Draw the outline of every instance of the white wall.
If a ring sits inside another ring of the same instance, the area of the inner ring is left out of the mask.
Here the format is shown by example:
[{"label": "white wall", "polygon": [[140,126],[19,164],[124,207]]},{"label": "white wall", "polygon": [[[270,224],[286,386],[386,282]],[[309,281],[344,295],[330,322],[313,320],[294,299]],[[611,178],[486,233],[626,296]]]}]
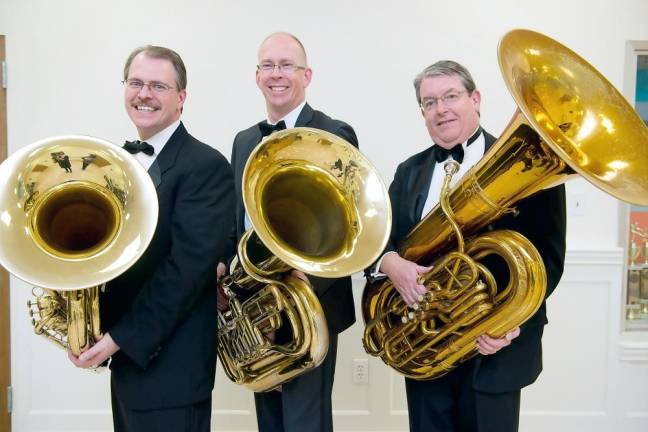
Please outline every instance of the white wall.
[{"label": "white wall", "polygon": [[[540,31],[564,43],[590,62],[618,88],[623,88],[625,41],[648,39],[648,1],[544,1],[540,7],[536,1],[464,2],[457,6],[431,1],[394,2],[385,0],[352,2],[339,0],[317,3],[294,1],[260,2],[188,1],[185,6],[170,1],[93,1],[4,0],[0,1],[0,31],[7,36],[7,57],[9,64],[8,115],[10,151],[43,137],[65,133],[81,133],[99,136],[119,143],[135,134],[122,107],[121,72],[124,60],[132,48],[149,42],[175,48],[185,59],[189,75],[189,97],[183,117],[191,132],[229,156],[234,133],[264,117],[263,100],[253,81],[258,42],[271,31],[288,30],[299,36],[307,48],[314,75],[308,98],[312,105],[354,125],[363,151],[374,161],[389,182],[399,161],[430,144],[414,98],[411,82],[415,74],[430,63],[443,58],[457,59],[471,70],[483,95],[483,125],[495,135],[503,130],[515,108],[498,71],[496,49],[499,38],[512,28],[528,28]],[[569,189],[584,195],[585,206],[598,209],[570,228],[570,247],[603,247],[618,244],[616,225],[618,209],[614,202],[586,185],[572,184]],[[588,235],[589,227],[603,226],[596,236]]]},{"label": "white wall", "polygon": [[[192,133],[229,156],[234,133],[264,117],[263,100],[253,81],[257,45],[266,34],[280,29],[295,33],[305,43],[314,75],[307,99],[313,106],[350,123],[357,131],[362,149],[390,182],[398,162],[430,144],[416,105],[411,82],[416,73],[438,59],[452,58],[468,66],[482,93],[483,126],[495,135],[503,131],[515,108],[497,69],[496,49],[499,38],[512,28],[530,28],[551,36],[581,54],[618,88],[623,89],[626,40],[648,40],[648,3],[644,0],[545,0],[437,2],[431,0],[389,1],[243,1],[203,0],[180,2],[163,1],[0,0],[0,34],[6,35],[8,70],[8,128],[10,152],[41,138],[59,134],[79,133],[98,136],[119,143],[136,135],[122,107],[121,70],[126,56],[134,47],[150,43],[168,46],[181,53],[189,72],[188,98],[183,119]],[[567,186],[571,205],[577,198],[585,213],[569,215],[568,248],[590,264],[568,267],[567,275],[577,278],[602,256],[614,270],[605,288],[581,291],[586,300],[582,307],[605,308],[611,337],[597,344],[593,354],[609,353],[607,368],[591,369],[587,380],[567,384],[570,369],[577,366],[569,352],[571,338],[558,325],[580,323],[579,330],[590,328],[579,316],[597,319],[579,308],[569,309],[557,302],[578,303],[567,283],[561,284],[551,304],[546,356],[559,379],[549,373],[530,389],[523,424],[533,431],[550,417],[552,399],[570,385],[603,386],[603,400],[615,386],[634,393],[633,417],[646,427],[648,376],[643,359],[629,368],[619,361],[622,254],[615,248],[622,243],[623,206],[580,180]],[[15,431],[37,430],[45,421],[49,430],[106,430],[109,426],[106,377],[89,377],[67,365],[63,354],[31,335],[23,310],[29,287],[12,278],[12,377],[19,403],[14,416]],[[335,392],[336,424],[340,430],[405,430],[403,383],[378,362],[371,361],[372,384],[364,388],[350,383],[350,359],[364,356],[359,340],[361,327],[358,323],[341,341]],[[226,429],[254,429],[249,394],[225,384],[219,376],[215,423]],[[591,412],[580,401],[569,399],[568,412]],[[384,388],[390,402],[386,405],[377,390]],[[603,421],[597,430],[610,430]],[[596,345],[597,337],[584,338]],[[357,298],[362,287],[356,283]]]}]

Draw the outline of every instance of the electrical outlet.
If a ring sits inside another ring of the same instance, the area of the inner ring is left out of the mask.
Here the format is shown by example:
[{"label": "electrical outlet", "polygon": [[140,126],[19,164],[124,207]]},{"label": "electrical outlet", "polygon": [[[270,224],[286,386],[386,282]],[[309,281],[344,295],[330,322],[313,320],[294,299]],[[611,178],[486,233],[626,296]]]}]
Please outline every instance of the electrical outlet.
[{"label": "electrical outlet", "polygon": [[352,371],[353,383],[360,384],[366,384],[369,382],[369,378],[368,359],[354,359],[353,362]]}]

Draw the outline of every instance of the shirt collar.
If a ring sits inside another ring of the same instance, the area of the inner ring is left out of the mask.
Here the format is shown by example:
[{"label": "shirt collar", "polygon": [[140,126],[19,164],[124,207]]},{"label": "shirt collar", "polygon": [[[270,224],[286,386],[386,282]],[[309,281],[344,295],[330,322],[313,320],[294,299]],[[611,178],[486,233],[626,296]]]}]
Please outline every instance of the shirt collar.
[{"label": "shirt collar", "polygon": [[468,138],[466,142],[462,144],[465,147],[473,143],[482,133],[482,129],[480,125],[478,125],[477,129],[474,131],[472,135]]},{"label": "shirt collar", "polygon": [[305,100],[289,113],[285,116],[277,121],[278,122],[272,123],[268,118],[268,123],[273,125],[277,123],[282,120],[284,121],[287,129],[295,127],[296,122],[302,110],[306,103]]},{"label": "shirt collar", "polygon": [[[482,130],[481,125],[477,125],[477,129],[469,136],[467,140],[461,143],[461,146],[464,148],[464,152],[468,147],[468,146],[474,142],[475,142],[475,140],[481,136]],[[438,146],[438,144],[433,141],[431,143]],[[453,148],[457,145],[459,145],[460,144],[456,144]],[[436,162],[439,163],[443,163],[441,162]]]},{"label": "shirt collar", "polygon": [[154,157],[160,154],[163,148],[180,124],[180,120],[177,120],[161,131],[157,133],[145,141],[149,144],[154,147],[154,155],[147,157]]},{"label": "shirt collar", "polygon": [[[468,145],[472,144],[481,134],[482,133],[482,129],[480,125],[478,125],[474,132],[470,135],[468,139],[462,143],[460,144],[463,146],[464,150],[466,149]],[[439,144],[433,143],[437,145]]]}]

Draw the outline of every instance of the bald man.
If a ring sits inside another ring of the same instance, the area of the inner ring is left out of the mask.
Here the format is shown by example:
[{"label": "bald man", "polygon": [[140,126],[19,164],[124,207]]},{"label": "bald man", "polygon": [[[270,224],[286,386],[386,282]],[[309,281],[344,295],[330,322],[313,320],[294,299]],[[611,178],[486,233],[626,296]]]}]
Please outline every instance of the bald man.
[{"label": "bald man", "polygon": [[[304,47],[296,37],[287,33],[273,33],[259,45],[256,82],[264,97],[266,105],[267,119],[237,134],[234,141],[231,161],[234,172],[236,199],[236,238],[240,238],[249,226],[245,213],[242,196],[242,177],[245,164],[251,152],[264,137],[276,130],[297,127],[307,127],[321,129],[337,135],[357,147],[358,143],[354,130],[347,123],[332,119],[325,114],[312,108],[306,101],[306,89],[310,83],[312,76]],[[258,426],[260,432],[329,432],[333,430],[331,398],[336,359],[337,335],[355,322],[354,304],[350,277],[327,279],[301,275],[308,278],[319,299],[327,320],[330,337],[328,354],[320,366],[283,384],[280,389],[262,393],[255,393]]]}]

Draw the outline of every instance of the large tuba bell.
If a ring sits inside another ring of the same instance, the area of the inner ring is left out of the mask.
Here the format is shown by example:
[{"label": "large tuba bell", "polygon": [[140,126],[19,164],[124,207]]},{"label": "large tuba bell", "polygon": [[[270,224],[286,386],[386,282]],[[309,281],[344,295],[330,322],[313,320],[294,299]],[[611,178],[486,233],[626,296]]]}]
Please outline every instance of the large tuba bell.
[{"label": "large tuba bell", "polygon": [[[305,128],[294,128],[273,134],[259,144],[249,157],[242,178],[244,205],[252,226],[240,240],[231,276],[224,279],[223,286],[229,298],[229,310],[219,313],[218,352],[226,374],[231,380],[255,391],[266,391],[320,364],[325,357],[328,346],[328,333],[326,321],[318,299],[311,287],[301,280],[290,275],[293,268],[310,275],[333,278],[345,276],[361,270],[373,261],[385,246],[391,226],[391,210],[386,189],[376,170],[357,149],[339,137],[321,130]],[[241,302],[232,291],[233,285],[254,293]],[[280,333],[291,335],[287,341],[274,340],[273,335]]]},{"label": "large tuba bell", "polygon": [[[546,273],[540,256],[531,243],[518,233],[506,230],[484,234],[463,242],[463,235],[471,236],[502,215],[513,211],[517,201],[579,175],[615,198],[641,205],[648,205],[648,130],[635,111],[609,82],[584,60],[563,45],[541,34],[525,30],[514,30],[505,35],[499,44],[499,64],[507,86],[519,108],[502,135],[480,162],[465,175],[461,182],[450,190],[448,185],[454,169],[449,167],[439,205],[412,230],[400,245],[399,252],[404,258],[423,264],[434,263],[432,272],[423,276],[423,283],[430,289],[415,311],[408,308],[390,281],[367,285],[363,294],[362,307],[366,325],[363,343],[368,353],[382,358],[385,363],[406,376],[416,379],[431,379],[441,376],[477,352],[475,342],[479,335],[486,333],[499,338],[532,316],[543,302],[546,286]],[[508,286],[498,289],[490,271],[480,262],[488,255],[500,256],[510,272]]]},{"label": "large tuba bell", "polygon": [[106,141],[86,136],[59,136],[43,140],[21,148],[0,165],[0,263],[11,273],[34,286],[33,291],[36,298],[28,304],[35,332],[48,338],[77,355],[91,346],[100,335],[99,292],[101,285],[123,273],[142,255],[153,236],[158,216],[157,194],[149,175],[139,163],[124,150]]}]

